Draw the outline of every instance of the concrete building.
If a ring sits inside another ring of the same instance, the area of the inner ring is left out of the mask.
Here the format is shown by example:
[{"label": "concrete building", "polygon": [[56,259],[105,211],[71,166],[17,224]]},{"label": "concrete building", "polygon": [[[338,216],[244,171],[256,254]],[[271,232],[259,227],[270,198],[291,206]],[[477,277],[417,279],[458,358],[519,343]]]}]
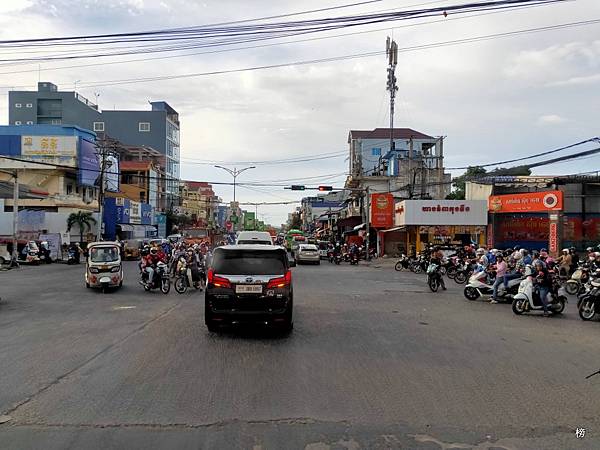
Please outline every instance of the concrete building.
[{"label": "concrete building", "polygon": [[193,227],[205,229],[215,229],[217,222],[219,198],[215,194],[210,184],[206,182],[186,181],[181,182],[180,192],[181,202],[180,209],[181,213],[191,218]]},{"label": "concrete building", "polygon": [[324,195],[319,195],[312,197],[306,197],[302,199],[300,209],[301,213],[302,229],[308,232],[313,232],[321,228],[321,223],[329,220],[329,214],[337,214],[338,210],[343,206],[344,202],[349,196],[348,191],[340,191],[336,192],[330,192]]},{"label": "concrete building", "polygon": [[62,125],[71,125],[94,131],[101,137],[105,135],[116,139],[125,144],[149,147],[157,150],[165,156],[163,169],[168,179],[164,189],[171,197],[171,204],[179,193],[180,159],[180,123],[177,111],[164,101],[151,102],[151,111],[107,110],[101,111],[97,105],[74,91],[59,91],[57,86],[50,82],[39,82],[37,91],[9,91],[9,125],[34,125],[39,124]]},{"label": "concrete building", "polygon": [[[17,171],[19,183],[46,195],[39,199],[27,198],[19,199],[19,239],[37,239],[39,234],[54,233],[67,233],[66,219],[70,213],[80,211],[94,212],[98,210],[98,185],[99,165],[95,155],[95,135],[87,130],[72,126],[32,125],[21,126],[0,126],[0,169],[7,172],[0,172],[0,180],[12,183],[14,178],[9,173]],[[7,236],[12,235],[12,220],[13,202],[11,197],[3,200],[0,206],[0,235]],[[71,229],[71,235],[79,241],[79,229]],[[96,234],[97,230],[86,228],[85,233]],[[27,161],[14,161],[8,157]]]},{"label": "concrete building", "polygon": [[[373,130],[351,130],[348,137],[349,151],[349,175],[346,181],[346,188],[354,190],[337,222],[339,238],[362,241],[369,238],[369,247],[377,247],[379,253],[383,254],[385,250],[383,232],[390,232],[385,238],[389,249],[402,239],[400,234],[391,229],[393,222],[393,206],[396,201],[408,199],[443,199],[451,192],[451,175],[444,172],[443,137],[434,137],[409,128],[377,128]],[[382,220],[378,226],[373,224],[374,214]],[[366,231],[367,211],[369,215],[370,228]],[[372,203],[376,197],[379,203]],[[375,211],[380,206],[382,211]]]}]

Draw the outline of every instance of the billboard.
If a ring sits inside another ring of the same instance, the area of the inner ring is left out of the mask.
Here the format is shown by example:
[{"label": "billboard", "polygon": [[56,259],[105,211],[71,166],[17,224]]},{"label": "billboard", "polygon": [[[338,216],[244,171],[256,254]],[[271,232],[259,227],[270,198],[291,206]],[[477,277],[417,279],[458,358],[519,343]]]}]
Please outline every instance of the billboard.
[{"label": "billboard", "polygon": [[485,200],[406,200],[397,203],[395,209],[395,226],[414,225],[487,225],[487,206]]},{"label": "billboard", "polygon": [[105,187],[107,191],[115,192],[119,192],[119,157],[110,155],[106,157],[104,178],[105,176]]},{"label": "billboard", "polygon": [[78,138],[74,136],[35,136],[23,135],[21,138],[21,156],[27,159],[34,161],[66,165],[75,167],[76,163]]},{"label": "billboard", "polygon": [[255,213],[253,212],[246,212],[244,215],[244,230],[255,230],[256,226]]},{"label": "billboard", "polygon": [[562,191],[554,190],[556,191],[547,191],[530,193],[490,196],[488,205],[489,211],[496,213],[515,212],[538,212],[559,211],[563,209],[563,195]]},{"label": "billboard", "polygon": [[99,186],[100,167],[95,144],[84,139],[81,139],[79,149],[79,161],[78,182],[80,185],[91,186]]},{"label": "billboard", "polygon": [[375,193],[371,195],[371,202],[370,206],[371,214],[371,226],[374,228],[388,228],[393,225],[394,201],[392,193]]}]

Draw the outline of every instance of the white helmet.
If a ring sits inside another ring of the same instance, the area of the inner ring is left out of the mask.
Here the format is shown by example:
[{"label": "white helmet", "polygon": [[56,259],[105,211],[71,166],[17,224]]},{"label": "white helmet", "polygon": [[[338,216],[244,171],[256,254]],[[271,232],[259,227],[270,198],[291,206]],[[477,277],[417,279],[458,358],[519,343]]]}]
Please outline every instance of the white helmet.
[{"label": "white helmet", "polygon": [[485,254],[485,249],[481,248],[478,248],[476,252],[478,255],[482,255]]},{"label": "white helmet", "polygon": [[524,273],[525,276],[529,276],[533,275],[533,271],[531,265],[527,265],[525,268]]}]

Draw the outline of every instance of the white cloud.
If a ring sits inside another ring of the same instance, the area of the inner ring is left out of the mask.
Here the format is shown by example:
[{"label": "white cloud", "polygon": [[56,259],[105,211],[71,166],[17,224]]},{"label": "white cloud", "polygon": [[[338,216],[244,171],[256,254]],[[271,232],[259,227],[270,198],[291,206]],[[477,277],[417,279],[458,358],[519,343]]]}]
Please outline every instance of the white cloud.
[{"label": "white cloud", "polygon": [[537,124],[542,126],[547,125],[556,125],[564,123],[568,121],[568,120],[558,115],[554,114],[547,114],[549,115],[544,115],[538,118],[537,123]]}]

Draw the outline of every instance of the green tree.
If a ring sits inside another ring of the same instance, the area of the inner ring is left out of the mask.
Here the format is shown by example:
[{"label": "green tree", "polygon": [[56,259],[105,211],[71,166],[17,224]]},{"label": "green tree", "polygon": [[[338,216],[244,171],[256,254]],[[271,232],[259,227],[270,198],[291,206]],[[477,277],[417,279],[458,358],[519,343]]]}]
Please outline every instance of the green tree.
[{"label": "green tree", "polygon": [[488,174],[485,168],[477,166],[470,166],[464,174],[454,178],[453,181],[453,191],[445,198],[451,200],[464,200],[465,198],[466,181],[475,178]]},{"label": "green tree", "polygon": [[91,212],[78,211],[78,212],[70,214],[67,219],[67,232],[71,232],[70,231],[74,225],[78,225],[80,232],[80,242],[83,242],[83,238],[84,228],[90,231],[93,225],[97,223]]}]

